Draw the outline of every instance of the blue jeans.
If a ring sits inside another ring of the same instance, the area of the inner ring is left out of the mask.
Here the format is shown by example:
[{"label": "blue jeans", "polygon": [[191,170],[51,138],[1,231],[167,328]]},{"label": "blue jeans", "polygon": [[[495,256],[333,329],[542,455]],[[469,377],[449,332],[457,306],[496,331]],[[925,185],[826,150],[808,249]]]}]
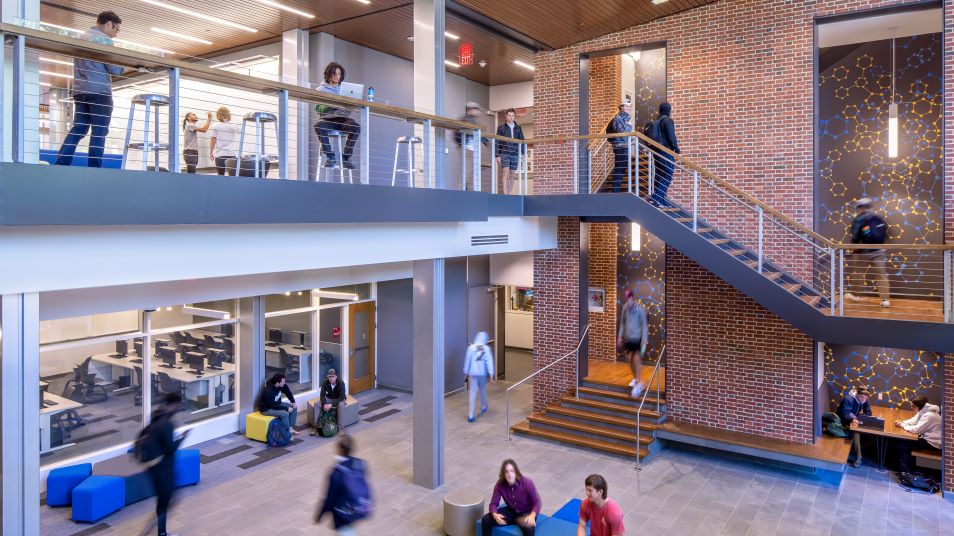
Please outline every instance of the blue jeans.
[{"label": "blue jeans", "polygon": [[668,189],[673,179],[674,167],[674,160],[673,155],[656,153],[654,156],[655,170],[655,181],[654,185],[655,189],[651,198],[659,204],[667,205],[666,197]]},{"label": "blue jeans", "polygon": [[474,408],[478,391],[479,389],[482,406],[480,407],[487,407],[487,401],[486,390],[487,376],[485,375],[469,375],[469,413],[468,417],[474,417]]},{"label": "blue jeans", "polygon": [[296,424],[298,412],[297,407],[290,412],[285,409],[272,409],[261,412],[264,415],[278,417],[286,427],[290,428]]},{"label": "blue jeans", "polygon": [[624,176],[628,178],[628,169],[630,153],[628,148],[624,143],[613,146],[614,158],[614,166],[611,181],[611,188],[613,193],[620,193],[628,190],[628,181],[627,186],[623,187]]},{"label": "blue jeans", "polygon": [[74,95],[74,124],[65,139],[58,154],[56,165],[71,165],[77,145],[91,129],[88,156],[88,167],[102,167],[102,161],[105,145],[105,140],[109,130],[109,124],[113,107],[113,100],[111,95],[81,93]]}]

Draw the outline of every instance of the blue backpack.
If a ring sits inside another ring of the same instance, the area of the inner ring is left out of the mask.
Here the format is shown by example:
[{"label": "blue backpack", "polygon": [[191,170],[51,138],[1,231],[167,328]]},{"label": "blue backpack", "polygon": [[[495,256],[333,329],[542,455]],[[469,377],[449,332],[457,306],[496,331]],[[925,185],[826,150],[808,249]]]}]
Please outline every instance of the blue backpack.
[{"label": "blue backpack", "polygon": [[290,428],[285,426],[279,418],[273,418],[269,424],[266,439],[269,447],[284,447],[291,443],[291,433]]},{"label": "blue backpack", "polygon": [[367,517],[372,513],[372,501],[363,463],[359,459],[354,459],[354,465],[352,469],[339,464],[335,470],[340,472],[343,478],[343,484],[347,493],[340,505],[334,508],[336,517],[347,525]]}]

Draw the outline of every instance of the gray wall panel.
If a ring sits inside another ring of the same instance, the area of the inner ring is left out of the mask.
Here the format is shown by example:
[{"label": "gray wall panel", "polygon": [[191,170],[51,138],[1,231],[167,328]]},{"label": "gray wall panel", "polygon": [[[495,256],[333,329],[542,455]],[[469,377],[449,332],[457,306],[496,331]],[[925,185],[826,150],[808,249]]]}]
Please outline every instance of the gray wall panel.
[{"label": "gray wall panel", "polygon": [[377,288],[378,326],[377,337],[377,380],[380,385],[412,391],[413,374],[413,343],[412,338],[413,306],[413,279],[403,279],[394,281],[379,282]]}]

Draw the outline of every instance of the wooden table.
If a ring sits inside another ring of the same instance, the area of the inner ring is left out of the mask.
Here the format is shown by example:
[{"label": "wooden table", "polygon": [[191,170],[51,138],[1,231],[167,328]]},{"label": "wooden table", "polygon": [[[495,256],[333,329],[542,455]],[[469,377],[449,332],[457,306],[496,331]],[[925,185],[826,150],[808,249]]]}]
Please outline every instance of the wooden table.
[{"label": "wooden table", "polygon": [[856,426],[853,422],[849,428],[852,432],[871,435],[876,438],[879,462],[879,466],[883,471],[888,441],[891,439],[914,441],[918,441],[918,435],[908,432],[902,428],[894,425],[895,421],[900,420],[906,420],[914,416],[916,412],[908,410],[890,408],[878,406],[870,406],[873,416],[881,418],[885,421],[883,430]]}]

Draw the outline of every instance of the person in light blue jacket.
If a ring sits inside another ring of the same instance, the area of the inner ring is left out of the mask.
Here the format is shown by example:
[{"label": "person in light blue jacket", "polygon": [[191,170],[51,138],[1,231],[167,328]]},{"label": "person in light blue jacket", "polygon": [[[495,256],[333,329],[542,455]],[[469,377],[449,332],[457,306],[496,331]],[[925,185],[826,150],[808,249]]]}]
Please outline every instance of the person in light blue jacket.
[{"label": "person in light blue jacket", "polygon": [[479,389],[482,404],[480,414],[484,414],[488,409],[486,393],[486,386],[488,379],[493,381],[495,372],[494,363],[494,357],[490,348],[487,344],[489,337],[486,332],[478,332],[475,337],[473,344],[468,347],[463,369],[465,380],[469,387],[469,407],[468,422],[475,422],[474,410],[477,393]]}]

